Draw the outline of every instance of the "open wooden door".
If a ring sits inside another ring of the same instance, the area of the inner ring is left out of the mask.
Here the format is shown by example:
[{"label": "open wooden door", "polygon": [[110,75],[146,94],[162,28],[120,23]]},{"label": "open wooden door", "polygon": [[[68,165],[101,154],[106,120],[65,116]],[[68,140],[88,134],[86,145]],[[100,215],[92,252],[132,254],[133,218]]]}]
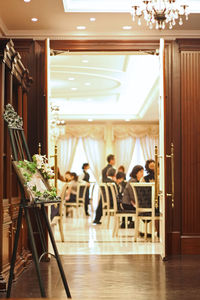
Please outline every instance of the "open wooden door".
[{"label": "open wooden door", "polygon": [[165,99],[165,76],[164,63],[165,59],[164,52],[165,42],[164,44],[164,39],[160,39],[160,49],[159,53],[160,59],[160,89],[159,110],[159,184],[160,212],[161,216],[160,221],[160,238],[161,252],[160,252],[162,259],[165,259],[166,255],[165,238],[165,142],[164,144],[165,138],[165,113],[164,109],[165,107],[164,103]]}]

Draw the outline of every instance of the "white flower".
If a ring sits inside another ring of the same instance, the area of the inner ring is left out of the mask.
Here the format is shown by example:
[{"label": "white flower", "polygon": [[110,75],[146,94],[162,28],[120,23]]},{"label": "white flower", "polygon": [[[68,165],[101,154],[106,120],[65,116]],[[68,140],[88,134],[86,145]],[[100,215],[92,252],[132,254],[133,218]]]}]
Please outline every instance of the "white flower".
[{"label": "white flower", "polygon": [[48,160],[46,156],[47,155],[42,155],[44,156],[37,154],[35,154],[34,157],[36,161],[37,168],[41,171],[41,173],[45,174],[50,177],[51,177],[55,174],[54,173],[51,169],[51,168],[48,164]]}]

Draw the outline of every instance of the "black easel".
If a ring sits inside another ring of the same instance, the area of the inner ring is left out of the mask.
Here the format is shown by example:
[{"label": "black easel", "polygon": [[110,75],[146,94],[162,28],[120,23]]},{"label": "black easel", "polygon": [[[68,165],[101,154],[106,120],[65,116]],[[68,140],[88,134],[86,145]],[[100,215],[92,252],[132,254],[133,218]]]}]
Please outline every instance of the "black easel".
[{"label": "black easel", "polygon": [[[10,271],[7,292],[6,297],[9,298],[11,293],[12,284],[15,264],[18,245],[21,226],[22,224],[22,216],[24,211],[26,223],[27,223],[30,244],[35,265],[40,289],[41,297],[46,297],[43,281],[41,275],[39,264],[42,257],[46,254],[48,254],[48,251],[41,221],[41,214],[51,241],[54,252],[53,256],[54,256],[57,262],[60,273],[66,293],[67,297],[71,298],[70,292],[65,275],[59,255],[53,234],[51,228],[47,215],[45,207],[46,201],[43,201],[30,203],[29,199],[26,199],[25,191],[23,186],[20,180],[19,180],[21,195],[21,199],[18,216],[16,232],[14,242]],[[8,104],[5,111],[4,115],[4,119],[8,124],[8,128],[11,144],[12,149],[13,161],[25,160],[32,161],[32,160],[26,141],[23,128],[23,123],[22,118],[19,117],[12,106],[13,105]],[[33,233],[32,225],[30,220],[29,209],[32,208],[34,212],[35,217],[39,232],[40,239],[43,251],[43,253],[39,259],[37,252],[36,246]],[[57,203],[61,201],[56,198],[55,200],[51,201],[51,203]]]}]

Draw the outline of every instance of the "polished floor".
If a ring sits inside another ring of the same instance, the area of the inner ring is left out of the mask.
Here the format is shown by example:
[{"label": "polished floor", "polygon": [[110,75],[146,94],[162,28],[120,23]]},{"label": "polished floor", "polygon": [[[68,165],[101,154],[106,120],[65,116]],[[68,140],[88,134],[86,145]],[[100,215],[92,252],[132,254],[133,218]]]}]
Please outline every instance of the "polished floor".
[{"label": "polished floor", "polygon": [[63,255],[87,255],[91,254],[96,255],[117,255],[122,254],[126,255],[131,254],[161,254],[161,245],[158,241],[152,244],[150,238],[145,242],[142,237],[136,244],[133,240],[134,236],[134,229],[119,229],[119,236],[114,238],[112,236],[113,223],[114,221],[112,216],[109,228],[107,230],[107,220],[101,225],[96,225],[92,223],[94,216],[90,217],[83,217],[83,213],[82,215],[81,212],[79,217],[74,216],[73,218],[67,217],[64,223],[64,235],[65,241],[63,244],[61,241],[58,226],[55,226],[54,232],[57,245],[60,254]]},{"label": "polished floor", "polygon": [[[85,300],[106,299],[111,300],[126,299],[147,300],[145,299],[156,300],[200,300],[200,256],[196,257],[178,257],[168,261],[163,262],[158,255],[66,255],[61,257],[68,282],[73,299]],[[44,280],[48,298],[61,298],[66,299],[65,293],[55,260],[53,258],[50,263],[41,263],[42,276]],[[24,272],[18,280],[13,285],[11,297],[15,298],[39,298],[40,294],[33,264],[29,269]]]},{"label": "polished floor", "polygon": [[[105,224],[101,225],[94,225],[92,222],[93,218],[75,217],[73,218],[66,217],[64,225],[65,242],[61,244],[58,226],[55,226],[55,237],[67,279],[73,299],[86,300],[102,300],[106,299],[111,300],[128,299],[144,300],[148,299],[153,300],[195,300],[200,299],[200,256],[182,257],[175,257],[165,262],[163,262],[159,254],[161,245],[159,242],[153,243],[150,240],[146,242],[142,239],[138,243],[133,243],[134,229],[120,229],[118,238],[112,238],[112,232],[113,220],[111,220],[110,230],[106,228]],[[49,298],[67,299],[55,259],[51,258],[50,262],[41,262],[41,271],[48,299]],[[20,299],[25,298],[40,298],[40,293],[34,265],[33,263],[28,269],[23,272],[16,282],[13,283],[11,297]],[[6,294],[1,294],[0,297],[4,298]]]}]

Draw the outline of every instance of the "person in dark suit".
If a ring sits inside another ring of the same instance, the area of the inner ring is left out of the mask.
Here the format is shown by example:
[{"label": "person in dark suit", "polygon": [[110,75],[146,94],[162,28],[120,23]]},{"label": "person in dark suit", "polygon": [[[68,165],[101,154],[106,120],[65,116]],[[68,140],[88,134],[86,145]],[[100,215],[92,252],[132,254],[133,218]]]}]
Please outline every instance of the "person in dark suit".
[{"label": "person in dark suit", "polygon": [[90,168],[89,163],[84,163],[82,166],[83,173],[79,176],[79,182],[84,181],[88,183],[88,186],[86,190],[85,199],[85,213],[88,217],[89,215],[88,211],[89,199],[90,201],[89,196],[89,184],[90,174],[87,172],[89,168]]},{"label": "person in dark suit", "polygon": [[115,164],[115,156],[112,154],[111,154],[107,156],[107,160],[108,164],[107,165],[102,171],[102,182],[105,183],[106,181],[108,169],[113,167]]},{"label": "person in dark suit", "polygon": [[[116,169],[115,169],[111,167],[111,168],[108,169],[107,174],[106,183],[116,183]],[[108,187],[109,194],[110,206],[111,210],[113,207],[113,200],[112,193],[110,189],[110,187]]]},{"label": "person in dark suit", "polygon": [[[108,164],[106,166],[102,171],[102,182],[105,183],[109,181],[107,181],[108,179],[107,174],[108,176],[108,170],[113,167],[113,166],[115,163],[115,156],[112,154],[111,154],[107,156],[107,160]],[[96,214],[95,218],[93,222],[95,224],[101,224],[100,220],[102,216],[102,199],[100,199],[99,202],[98,206],[96,210]]]}]

